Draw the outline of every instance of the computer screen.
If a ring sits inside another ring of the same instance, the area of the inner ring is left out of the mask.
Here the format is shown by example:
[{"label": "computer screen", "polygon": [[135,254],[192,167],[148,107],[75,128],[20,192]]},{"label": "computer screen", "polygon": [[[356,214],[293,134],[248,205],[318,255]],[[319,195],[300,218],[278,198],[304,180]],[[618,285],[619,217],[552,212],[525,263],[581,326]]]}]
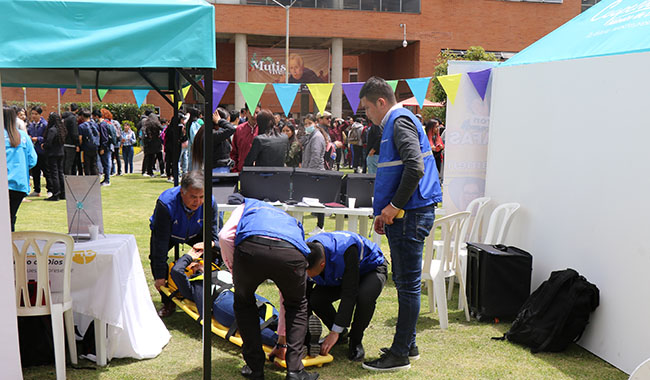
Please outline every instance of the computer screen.
[{"label": "computer screen", "polygon": [[375,174],[347,174],[343,181],[343,192],[344,196],[342,200],[347,205],[347,198],[355,198],[356,200],[355,207],[372,207],[372,199],[374,191]]},{"label": "computer screen", "polygon": [[290,191],[291,175],[294,168],[278,167],[244,167],[239,175],[240,187],[240,192],[243,196],[260,200],[279,201],[283,202],[290,199]]},{"label": "computer screen", "polygon": [[222,204],[227,203],[228,197],[229,196],[234,193],[238,190],[239,173],[212,173],[212,182],[213,196],[216,202]]},{"label": "computer screen", "polygon": [[317,198],[321,203],[334,202],[338,202],[342,180],[344,173],[336,171],[328,171],[313,169],[302,169],[296,168],[293,174],[292,181],[293,186],[292,191],[292,199],[299,201],[304,197]]}]

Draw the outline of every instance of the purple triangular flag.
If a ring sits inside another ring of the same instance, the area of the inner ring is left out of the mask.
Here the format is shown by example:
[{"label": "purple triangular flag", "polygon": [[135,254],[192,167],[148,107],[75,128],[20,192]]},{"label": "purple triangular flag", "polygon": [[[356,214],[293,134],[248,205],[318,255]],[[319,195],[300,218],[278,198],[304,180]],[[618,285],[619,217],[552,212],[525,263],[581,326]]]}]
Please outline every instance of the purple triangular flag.
[{"label": "purple triangular flag", "polygon": [[491,73],[492,68],[489,68],[484,70],[475,72],[469,72],[467,73],[476,90],[483,100],[485,100],[485,96],[487,89],[487,87]]},{"label": "purple triangular flag", "polygon": [[60,94],[61,95],[62,95],[66,92],[67,88],[59,88]]},{"label": "purple triangular flag", "polygon": [[229,83],[230,82],[226,81],[213,80],[213,112],[215,111],[219,104],[222,98],[225,93]]},{"label": "purple triangular flag", "polygon": [[356,115],[360,100],[359,94],[364,82],[352,82],[348,83],[342,83],[342,87],[347,98],[349,102],[354,114]]}]

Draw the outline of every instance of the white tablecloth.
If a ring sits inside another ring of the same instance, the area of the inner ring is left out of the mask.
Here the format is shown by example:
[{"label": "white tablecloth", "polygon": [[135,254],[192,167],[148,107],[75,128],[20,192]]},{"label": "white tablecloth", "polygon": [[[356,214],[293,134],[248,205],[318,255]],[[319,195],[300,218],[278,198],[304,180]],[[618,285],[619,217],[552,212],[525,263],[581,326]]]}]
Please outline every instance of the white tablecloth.
[{"label": "white tablecloth", "polygon": [[86,330],[91,320],[95,318],[108,324],[107,357],[112,358],[129,357],[139,359],[152,358],[158,355],[171,337],[164,324],[157,315],[149,292],[134,235],[100,235],[98,240],[75,243],[71,280],[71,292],[75,314],[75,324],[79,324],[80,330]]}]

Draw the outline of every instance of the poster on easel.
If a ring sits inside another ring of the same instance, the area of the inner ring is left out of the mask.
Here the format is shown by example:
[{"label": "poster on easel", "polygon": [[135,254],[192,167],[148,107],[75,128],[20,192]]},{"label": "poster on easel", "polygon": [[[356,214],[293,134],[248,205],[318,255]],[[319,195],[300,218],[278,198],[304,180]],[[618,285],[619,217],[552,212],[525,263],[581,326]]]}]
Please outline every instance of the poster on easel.
[{"label": "poster on easel", "polygon": [[100,176],[71,176],[65,175],[65,188],[67,212],[68,232],[76,241],[81,240],[88,240],[90,236],[89,226],[93,225],[98,226],[98,234],[104,234],[100,182]]}]

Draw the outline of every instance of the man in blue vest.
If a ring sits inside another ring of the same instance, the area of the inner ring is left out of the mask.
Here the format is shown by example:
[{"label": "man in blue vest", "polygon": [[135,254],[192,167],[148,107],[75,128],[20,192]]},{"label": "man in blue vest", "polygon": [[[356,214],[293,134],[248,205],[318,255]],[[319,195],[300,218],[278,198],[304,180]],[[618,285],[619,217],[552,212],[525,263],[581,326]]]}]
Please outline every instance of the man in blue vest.
[{"label": "man in blue vest", "polygon": [[[154,279],[154,284],[157,290],[166,284],[168,273],[168,251],[177,244],[185,244],[192,245],[203,240],[203,214],[204,192],[204,176],[198,171],[193,171],[183,176],[180,186],[175,187],[165,190],[158,198],[153,214],[150,218],[150,225],[151,233],[149,258]],[[160,291],[163,306],[158,313],[160,317],[166,317],[175,311],[175,303]],[[218,229],[218,214],[216,202],[213,197],[212,202],[213,207],[212,238],[216,246]]]},{"label": "man in blue vest", "polygon": [[[235,291],[234,300],[234,308],[236,320],[243,342],[242,351],[246,364],[242,370],[242,375],[255,380],[264,379],[264,370],[265,354],[262,348],[258,310],[256,304],[255,292],[259,285],[267,279],[271,279],[282,293],[286,320],[287,350],[286,354],[287,372],[286,380],[316,380],[319,376],[316,372],[306,372],[300,358],[307,330],[307,300],[305,295],[307,259],[311,252],[304,239],[303,227],[295,218],[265,202],[245,197],[244,204],[233,211],[229,219],[220,232],[220,245],[224,261],[232,270]],[[317,343],[320,330],[314,335]]]},{"label": "man in blue vest", "polygon": [[[387,277],[387,266],[382,252],[376,244],[356,233],[339,231],[328,233],[321,233],[308,239],[308,244],[313,252],[308,258],[309,265],[306,273],[316,285],[307,291],[310,307],[330,330],[321,347],[321,353],[326,356],[336,342],[345,339],[345,331],[350,324],[348,358],[353,361],[361,361],[365,354],[362,342],[363,335],[373,316],[377,299],[381,293]],[[334,309],[332,302],[341,299],[338,310]]]},{"label": "man in blue vest", "polygon": [[365,369],[381,371],[411,368],[409,358],[414,359],[420,357],[415,339],[417,321],[420,308],[420,291],[422,256],[424,241],[433,225],[435,204],[441,201],[441,190],[434,158],[424,128],[414,114],[398,105],[391,87],[382,78],[370,77],[360,91],[361,105],[372,122],[383,127],[374,191],[373,207],[375,218],[374,228],[377,233],[386,235],[390,247],[392,275],[398,294],[398,314],[395,334],[391,347],[383,350],[381,358],[362,364]]}]

